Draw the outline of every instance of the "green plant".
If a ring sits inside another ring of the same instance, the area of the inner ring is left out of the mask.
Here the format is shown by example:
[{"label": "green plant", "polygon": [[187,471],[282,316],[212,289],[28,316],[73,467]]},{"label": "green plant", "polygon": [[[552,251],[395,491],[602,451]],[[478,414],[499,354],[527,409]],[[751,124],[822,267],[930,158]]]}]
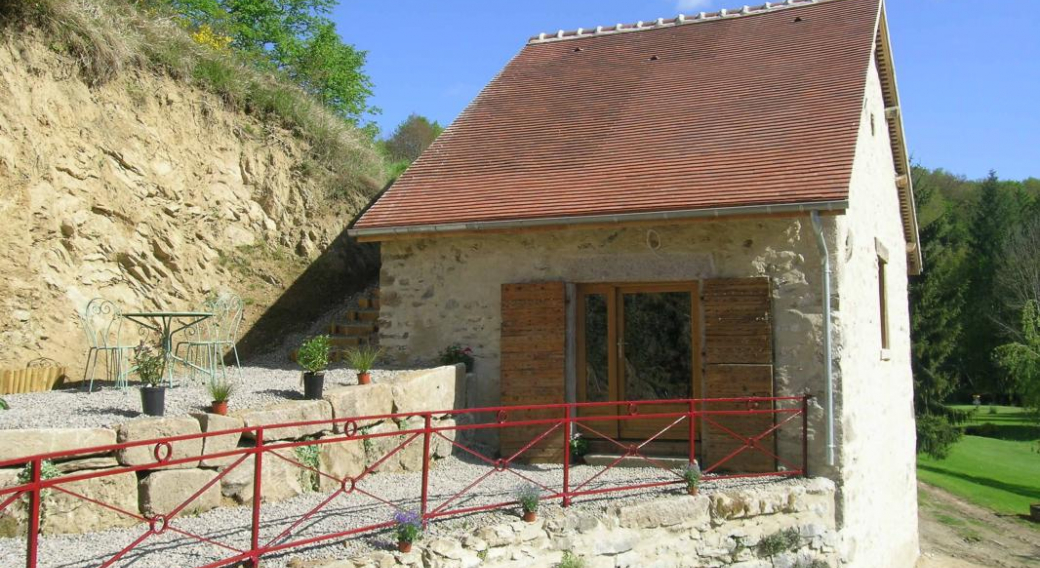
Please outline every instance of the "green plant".
[{"label": "green plant", "polygon": [[160,347],[157,348],[147,344],[142,341],[134,350],[133,355],[134,367],[141,382],[151,387],[159,387],[162,383],[162,379],[166,369],[167,359],[165,350]]},{"label": "green plant", "polygon": [[586,438],[582,437],[580,433],[574,433],[570,440],[570,451],[571,457],[575,460],[579,460],[587,454],[589,450],[589,443]]},{"label": "green plant", "polygon": [[795,566],[795,568],[831,568],[830,564],[822,560],[818,559],[814,559],[810,561],[804,560],[799,561]]},{"label": "green plant", "polygon": [[351,367],[355,369],[359,374],[369,372],[379,357],[382,353],[382,349],[367,345],[364,345],[347,351],[346,356],[347,361]]},{"label": "green plant", "polygon": [[697,463],[688,463],[681,467],[679,471],[680,476],[686,485],[687,489],[691,491],[695,490],[699,487],[702,473]]},{"label": "green plant", "polygon": [[398,511],[393,518],[395,524],[394,531],[398,542],[411,543],[420,538],[422,531],[422,524],[418,513],[411,511]]},{"label": "green plant", "polygon": [[990,405],[988,410],[988,414],[991,415],[996,415],[998,412],[996,406],[992,405]]},{"label": "green plant", "polygon": [[558,568],[585,568],[586,566],[584,559],[569,551],[564,551],[561,561],[555,565]]},{"label": "green plant", "polygon": [[464,347],[457,343],[455,343],[446,347],[439,355],[439,360],[441,364],[448,365],[453,365],[459,363],[464,363],[466,367],[467,372],[473,371],[474,359],[471,347]]},{"label": "green plant", "polygon": [[2,398],[0,398],[0,410],[9,410],[10,408],[9,404],[7,401]]},{"label": "green plant", "polygon": [[[41,480],[47,480],[56,478],[61,476],[61,472],[56,468],[52,462],[48,460],[41,461],[40,476]],[[32,483],[33,479],[32,470],[33,464],[29,461],[18,474],[17,479],[17,484],[27,484]],[[46,506],[47,499],[51,492],[51,489],[43,489],[40,493],[40,514],[41,528],[46,514]],[[25,500],[26,508],[29,501]]]},{"label": "green plant", "polygon": [[213,402],[227,402],[235,392],[237,388],[235,384],[225,379],[219,379],[213,378],[207,385],[208,391]]},{"label": "green plant", "polygon": [[541,493],[540,489],[534,485],[528,484],[518,488],[515,493],[516,499],[525,513],[534,513],[538,510]]},{"label": "green plant", "polygon": [[320,488],[318,475],[311,470],[318,470],[319,466],[319,458],[320,450],[318,445],[294,446],[294,453],[298,461],[302,464],[312,469],[310,470],[301,469],[301,480],[313,491],[317,492]]},{"label": "green plant", "polygon": [[797,529],[789,528],[767,536],[762,538],[759,542],[758,547],[759,553],[763,556],[771,557],[784,552],[796,549],[800,543],[800,536]]},{"label": "green plant", "polygon": [[326,335],[321,335],[310,338],[302,343],[297,353],[297,363],[308,372],[317,374],[324,371],[328,366],[328,360],[330,348],[329,337]]}]

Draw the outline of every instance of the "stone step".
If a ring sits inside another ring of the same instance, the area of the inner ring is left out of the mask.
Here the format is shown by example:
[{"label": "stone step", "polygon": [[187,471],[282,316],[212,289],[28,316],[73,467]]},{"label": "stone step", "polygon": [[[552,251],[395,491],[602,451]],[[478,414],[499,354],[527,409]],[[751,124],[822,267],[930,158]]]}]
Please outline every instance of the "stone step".
[{"label": "stone step", "polygon": [[379,318],[379,311],[372,309],[366,309],[364,310],[352,310],[344,313],[344,320],[348,322],[376,322]]},{"label": "stone step", "polygon": [[375,324],[370,322],[361,323],[356,322],[352,323],[343,323],[335,325],[335,331],[334,335],[341,336],[368,336],[377,333],[379,327]]},{"label": "stone step", "polygon": [[[648,455],[647,458],[653,461],[650,462],[637,456],[631,456],[623,457],[614,467],[625,467],[640,468],[655,467],[655,464],[673,469],[678,469],[689,463],[687,457],[672,455]],[[603,467],[613,464],[620,456],[620,454],[596,453],[591,453],[584,456],[584,460],[586,464],[594,466]]]}]

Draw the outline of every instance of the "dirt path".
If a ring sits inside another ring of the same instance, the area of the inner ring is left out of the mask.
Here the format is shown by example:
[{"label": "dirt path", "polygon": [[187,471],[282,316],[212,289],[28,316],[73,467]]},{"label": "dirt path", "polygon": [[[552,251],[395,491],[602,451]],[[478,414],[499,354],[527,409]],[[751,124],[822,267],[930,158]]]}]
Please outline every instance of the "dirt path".
[{"label": "dirt path", "polygon": [[1035,528],[1022,521],[997,514],[966,502],[946,492],[919,482],[919,514],[922,557],[917,568],[1040,568],[1040,527]]}]

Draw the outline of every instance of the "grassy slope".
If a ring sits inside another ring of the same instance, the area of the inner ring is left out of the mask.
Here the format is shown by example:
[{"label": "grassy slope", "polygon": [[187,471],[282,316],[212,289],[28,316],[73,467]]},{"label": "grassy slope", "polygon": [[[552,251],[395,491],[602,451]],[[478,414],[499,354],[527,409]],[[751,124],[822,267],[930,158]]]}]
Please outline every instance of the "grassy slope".
[{"label": "grassy slope", "polygon": [[[1037,451],[1036,439],[1040,437],[1035,428],[1029,424],[1028,417],[1021,409],[1010,407],[995,407],[998,414],[989,414],[989,407],[982,407],[967,425],[992,424],[991,433],[1004,439],[968,435],[955,445],[946,459],[940,461],[922,454],[918,459],[918,476],[922,481],[944,489],[975,503],[1002,513],[1025,515],[1031,503],[1040,502],[1040,455]],[[957,407],[965,410],[972,407]]]}]

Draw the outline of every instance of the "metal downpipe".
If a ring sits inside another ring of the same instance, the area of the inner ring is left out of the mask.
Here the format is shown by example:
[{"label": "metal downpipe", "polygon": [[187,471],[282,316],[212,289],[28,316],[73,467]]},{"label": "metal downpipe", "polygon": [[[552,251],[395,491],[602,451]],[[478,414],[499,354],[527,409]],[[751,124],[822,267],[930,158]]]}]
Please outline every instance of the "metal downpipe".
[{"label": "metal downpipe", "polygon": [[829,253],[823,232],[822,222],[818,211],[811,211],[811,219],[821,257],[821,263],[823,270],[822,292],[823,296],[822,312],[823,316],[823,342],[824,372],[826,387],[826,406],[827,464],[832,468],[835,464],[834,407],[833,370],[833,363],[831,343],[832,333],[831,300],[831,277],[832,273]]}]

